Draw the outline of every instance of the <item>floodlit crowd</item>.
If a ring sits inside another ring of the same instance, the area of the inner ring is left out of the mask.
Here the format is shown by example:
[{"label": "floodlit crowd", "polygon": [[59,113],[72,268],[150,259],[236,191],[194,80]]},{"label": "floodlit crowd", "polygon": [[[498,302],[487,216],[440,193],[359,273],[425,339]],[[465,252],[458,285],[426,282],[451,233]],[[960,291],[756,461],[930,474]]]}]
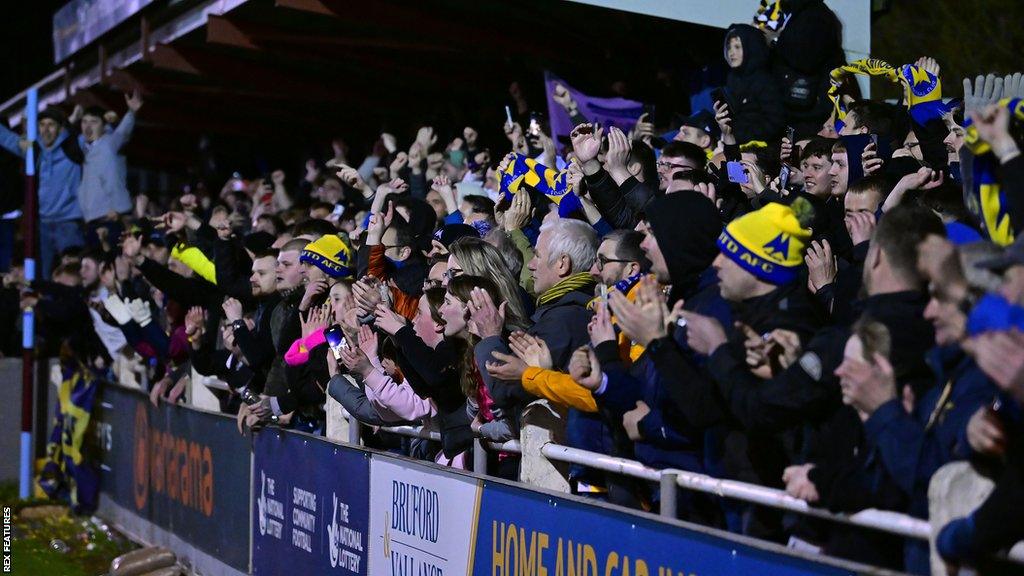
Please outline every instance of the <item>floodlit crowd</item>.
[{"label": "floodlit crowd", "polygon": [[[417,126],[407,138],[383,132],[364,158],[352,158],[340,142],[332,159],[251,179],[235,174],[225,183],[163,199],[129,195],[121,150],[144,108],[141,95],[131,94],[123,119],[99,109],[41,112],[35,151],[39,191],[39,278],[29,284],[18,266],[4,277],[3,310],[13,328],[23,309],[33,309],[41,354],[61,358],[66,371],[84,371],[109,379],[116,363],[132,358],[144,365],[153,402],[185,402],[192,374],[216,378],[227,386],[215,389],[222,411],[236,415],[240,431],[275,425],[329,436],[344,412],[362,424],[365,444],[454,467],[471,467],[475,438],[483,438],[490,475],[519,479],[521,456],[486,447],[520,437],[527,411],[542,406],[552,436],[575,448],[776,488],[816,506],[846,514],[874,507],[929,519],[929,487],[940,468],[958,461],[993,488],[956,519],[937,527],[936,550],[946,564],[982,566],[1024,536],[1024,433],[1024,237],[1024,157],[1024,81],[1020,73],[967,79],[961,99],[941,98],[939,62],[929,57],[897,67],[880,60],[844,62],[836,16],[819,0],[764,5],[751,24],[734,24],[723,37],[726,83],[706,92],[708,107],[683,117],[641,115],[630,130],[598,124],[567,88],[558,84],[550,95],[575,126],[569,135],[552,135],[539,106],[518,96],[503,130],[508,140],[484,143],[479,126]],[[680,490],[676,510],[679,518],[886,568],[928,573],[929,543]],[[650,512],[660,507],[657,485],[575,465],[567,478],[574,493]],[[857,76],[881,77],[893,82],[895,102],[860,98]],[[407,423],[440,433],[440,442],[396,436],[386,428]],[[0,146],[22,157],[30,144],[0,126]]]}]

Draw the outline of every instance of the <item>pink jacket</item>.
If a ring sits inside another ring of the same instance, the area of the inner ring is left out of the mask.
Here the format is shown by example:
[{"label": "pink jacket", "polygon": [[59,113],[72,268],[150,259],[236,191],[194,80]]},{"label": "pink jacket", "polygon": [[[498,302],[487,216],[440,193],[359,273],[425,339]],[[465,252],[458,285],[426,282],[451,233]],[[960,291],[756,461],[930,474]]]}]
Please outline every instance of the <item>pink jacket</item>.
[{"label": "pink jacket", "polygon": [[296,366],[301,365],[307,362],[309,358],[309,351],[318,346],[326,342],[324,334],[324,329],[319,329],[305,337],[301,337],[294,342],[289,348],[284,357],[285,362],[290,366]]},{"label": "pink jacket", "polygon": [[407,382],[397,383],[389,376],[378,368],[373,370],[364,381],[366,394],[372,405],[379,411],[391,412],[406,421],[417,421],[425,417],[436,415],[436,408],[431,401],[424,399],[416,394]]}]

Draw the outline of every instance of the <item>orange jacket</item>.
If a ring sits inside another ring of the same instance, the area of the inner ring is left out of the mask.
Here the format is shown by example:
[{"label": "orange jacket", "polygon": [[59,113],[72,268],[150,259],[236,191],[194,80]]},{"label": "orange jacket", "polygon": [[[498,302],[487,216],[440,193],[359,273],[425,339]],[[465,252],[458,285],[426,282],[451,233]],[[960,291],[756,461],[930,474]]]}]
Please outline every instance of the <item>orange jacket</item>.
[{"label": "orange jacket", "polygon": [[[394,311],[411,321],[417,313],[419,297],[408,295],[394,286],[390,286],[390,291]],[[386,269],[385,247],[382,245],[372,245],[369,251],[368,274],[386,282],[389,278]]]},{"label": "orange jacket", "polygon": [[537,367],[528,367],[522,376],[521,381],[525,390],[533,395],[544,398],[556,403],[590,413],[597,412],[597,405],[592,392],[576,383],[569,374]]}]

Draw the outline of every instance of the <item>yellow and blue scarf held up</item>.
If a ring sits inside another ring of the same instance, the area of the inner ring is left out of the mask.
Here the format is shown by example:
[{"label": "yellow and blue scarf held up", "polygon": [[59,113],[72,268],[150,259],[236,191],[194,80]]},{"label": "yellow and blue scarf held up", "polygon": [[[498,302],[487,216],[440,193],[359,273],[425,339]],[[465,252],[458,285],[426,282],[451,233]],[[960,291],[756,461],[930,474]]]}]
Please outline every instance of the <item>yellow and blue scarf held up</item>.
[{"label": "yellow and blue scarf held up", "polygon": [[510,199],[512,195],[518,193],[524,185],[534,189],[543,194],[558,206],[559,217],[567,217],[577,211],[582,209],[582,204],[568,182],[568,171],[559,172],[521,154],[515,154],[515,157],[500,176],[500,192],[502,196]]},{"label": "yellow and blue scarf held up", "polygon": [[[1008,198],[997,177],[999,162],[993,153],[989,143],[981,139],[976,127],[972,125],[972,120],[968,117],[965,121],[965,134],[964,143],[973,154],[971,187],[967,200],[967,207],[982,224],[987,236],[995,243],[1001,246],[1006,246],[1014,242],[1015,236],[1010,217],[1009,207],[1013,199]],[[1012,121],[1020,122],[1024,121],[1024,100],[1017,98],[1001,100],[997,105],[1005,107],[1010,111]]]}]

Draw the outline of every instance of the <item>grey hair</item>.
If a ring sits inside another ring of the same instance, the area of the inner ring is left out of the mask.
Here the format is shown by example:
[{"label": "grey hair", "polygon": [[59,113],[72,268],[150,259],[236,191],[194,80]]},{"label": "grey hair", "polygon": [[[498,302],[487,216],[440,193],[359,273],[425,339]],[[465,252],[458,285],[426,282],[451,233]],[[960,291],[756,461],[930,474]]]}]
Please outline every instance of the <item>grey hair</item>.
[{"label": "grey hair", "polygon": [[1000,275],[988,269],[976,266],[978,263],[998,257],[1003,253],[1003,249],[993,243],[984,241],[979,241],[957,246],[957,250],[966,281],[971,289],[987,292],[997,292],[1002,284],[1002,279]]},{"label": "grey hair", "polygon": [[549,232],[548,255],[548,265],[552,264],[560,255],[566,255],[570,258],[572,274],[589,271],[596,259],[598,244],[597,234],[590,225],[578,220],[563,218],[542,226],[540,232]]}]

